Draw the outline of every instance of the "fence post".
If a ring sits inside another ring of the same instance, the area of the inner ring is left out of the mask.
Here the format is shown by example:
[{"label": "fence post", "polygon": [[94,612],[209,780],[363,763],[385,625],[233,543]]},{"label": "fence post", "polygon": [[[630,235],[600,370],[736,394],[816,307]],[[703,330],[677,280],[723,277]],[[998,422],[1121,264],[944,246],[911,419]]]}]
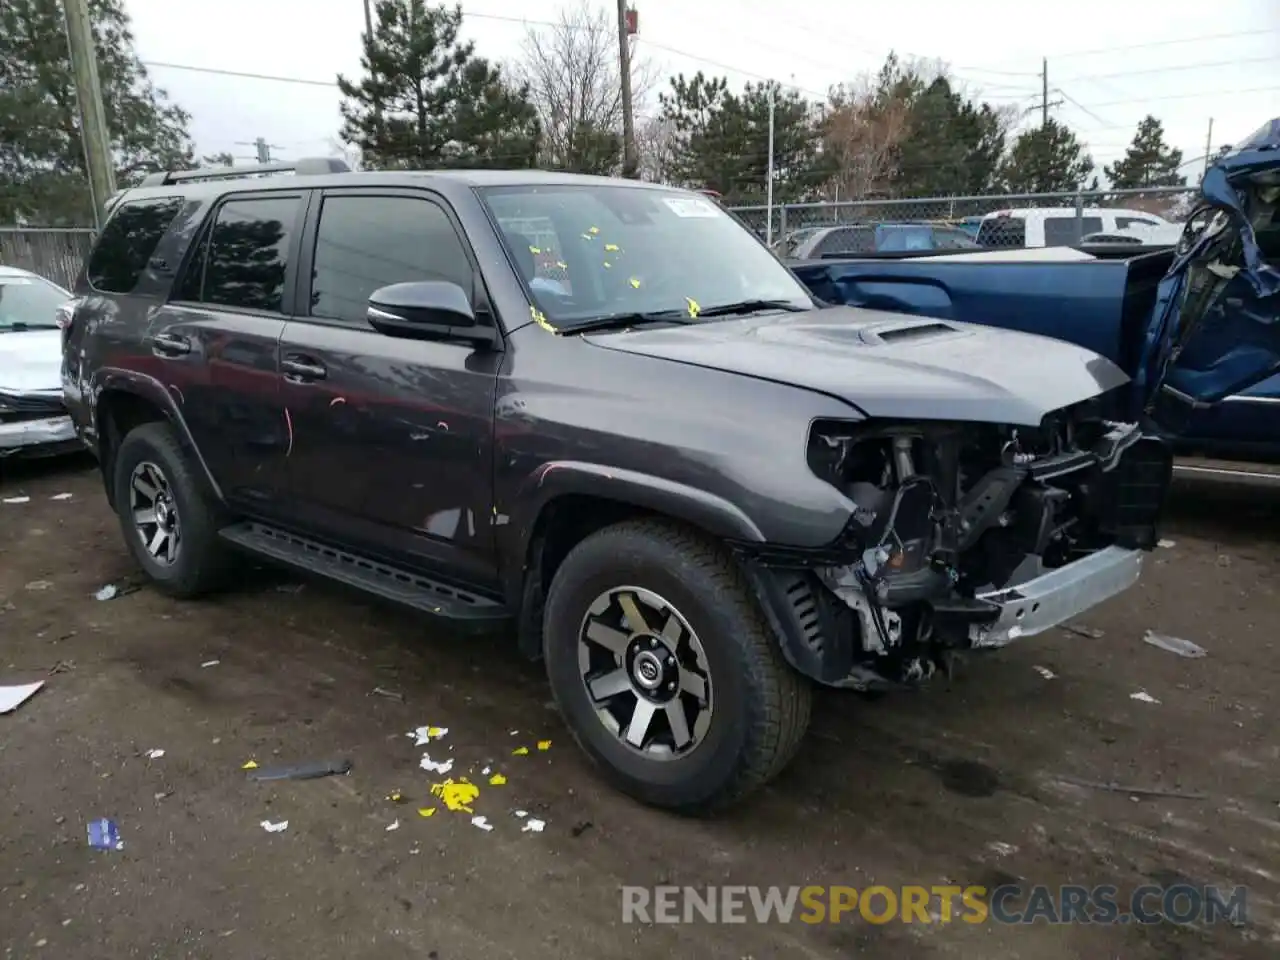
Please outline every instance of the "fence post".
[{"label": "fence post", "polygon": [[1083,193],[1078,186],[1075,196],[1075,243],[1080,244],[1083,238],[1083,214],[1084,198]]},{"label": "fence post", "polygon": [[785,241],[787,234],[787,204],[783,203],[780,207],[779,218],[779,238]]}]

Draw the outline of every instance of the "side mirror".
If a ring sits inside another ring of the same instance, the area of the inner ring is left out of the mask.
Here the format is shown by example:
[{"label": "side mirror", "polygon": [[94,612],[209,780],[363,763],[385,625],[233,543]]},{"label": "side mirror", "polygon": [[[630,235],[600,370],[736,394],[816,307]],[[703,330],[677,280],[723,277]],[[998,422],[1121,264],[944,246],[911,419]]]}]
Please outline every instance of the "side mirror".
[{"label": "side mirror", "polygon": [[457,338],[493,342],[492,328],[479,325],[468,295],[460,285],[444,281],[424,281],[394,284],[377,290],[369,297],[367,319],[373,328],[386,335],[418,339]]}]

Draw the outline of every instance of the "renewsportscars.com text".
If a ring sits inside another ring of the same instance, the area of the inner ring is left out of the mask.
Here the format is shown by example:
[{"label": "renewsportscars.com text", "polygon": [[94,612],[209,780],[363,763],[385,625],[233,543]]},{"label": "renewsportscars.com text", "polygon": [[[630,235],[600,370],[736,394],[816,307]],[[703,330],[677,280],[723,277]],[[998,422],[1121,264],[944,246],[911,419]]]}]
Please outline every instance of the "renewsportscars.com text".
[{"label": "renewsportscars.com text", "polygon": [[1136,887],[1125,897],[1116,885],[1008,886],[908,885],[897,887],[807,886],[621,887],[624,923],[792,923],[821,924],[860,920],[873,924],[902,923],[1093,924],[1220,923],[1241,925],[1247,922],[1247,891],[1243,886],[1231,889],[1187,884],[1165,886],[1149,885]]}]

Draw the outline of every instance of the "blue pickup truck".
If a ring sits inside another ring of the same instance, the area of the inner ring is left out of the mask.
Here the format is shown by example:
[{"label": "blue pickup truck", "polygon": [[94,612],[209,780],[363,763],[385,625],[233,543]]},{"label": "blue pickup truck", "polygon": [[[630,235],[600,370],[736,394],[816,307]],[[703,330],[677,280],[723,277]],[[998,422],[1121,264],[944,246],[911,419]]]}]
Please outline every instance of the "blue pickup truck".
[{"label": "blue pickup truck", "polygon": [[996,254],[809,259],[790,264],[799,278],[823,301],[989,325],[1046,335],[1087,347],[1119,364],[1134,381],[1116,417],[1142,418],[1178,440],[1181,449],[1240,459],[1280,459],[1280,119],[1271,121],[1221,159],[1203,178],[1201,197],[1176,248],[1134,254],[1132,249],[1097,248],[1056,258],[1003,259]]}]

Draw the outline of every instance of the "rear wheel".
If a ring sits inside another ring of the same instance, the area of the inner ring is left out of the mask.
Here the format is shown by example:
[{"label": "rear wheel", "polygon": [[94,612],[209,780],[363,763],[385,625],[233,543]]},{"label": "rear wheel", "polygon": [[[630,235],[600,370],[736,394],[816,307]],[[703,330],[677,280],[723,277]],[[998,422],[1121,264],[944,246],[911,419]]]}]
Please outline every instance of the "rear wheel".
[{"label": "rear wheel", "polygon": [[217,536],[221,515],[215,500],[192,467],[190,459],[167,422],[154,422],[141,425],[128,433],[115,455],[113,497],[127,545],[134,557],[156,586],[170,595],[193,598],[221,586],[228,569],[228,552]]},{"label": "rear wheel", "polygon": [[544,625],[544,652],[554,695],[577,741],[621,790],[645,802],[688,812],[710,811],[731,804],[778,774],[794,754],[808,723],[812,687],[786,663],[736,565],[717,544],[685,529],[659,521],[622,523],[596,533],[577,546],[558,569],[547,602]]}]

